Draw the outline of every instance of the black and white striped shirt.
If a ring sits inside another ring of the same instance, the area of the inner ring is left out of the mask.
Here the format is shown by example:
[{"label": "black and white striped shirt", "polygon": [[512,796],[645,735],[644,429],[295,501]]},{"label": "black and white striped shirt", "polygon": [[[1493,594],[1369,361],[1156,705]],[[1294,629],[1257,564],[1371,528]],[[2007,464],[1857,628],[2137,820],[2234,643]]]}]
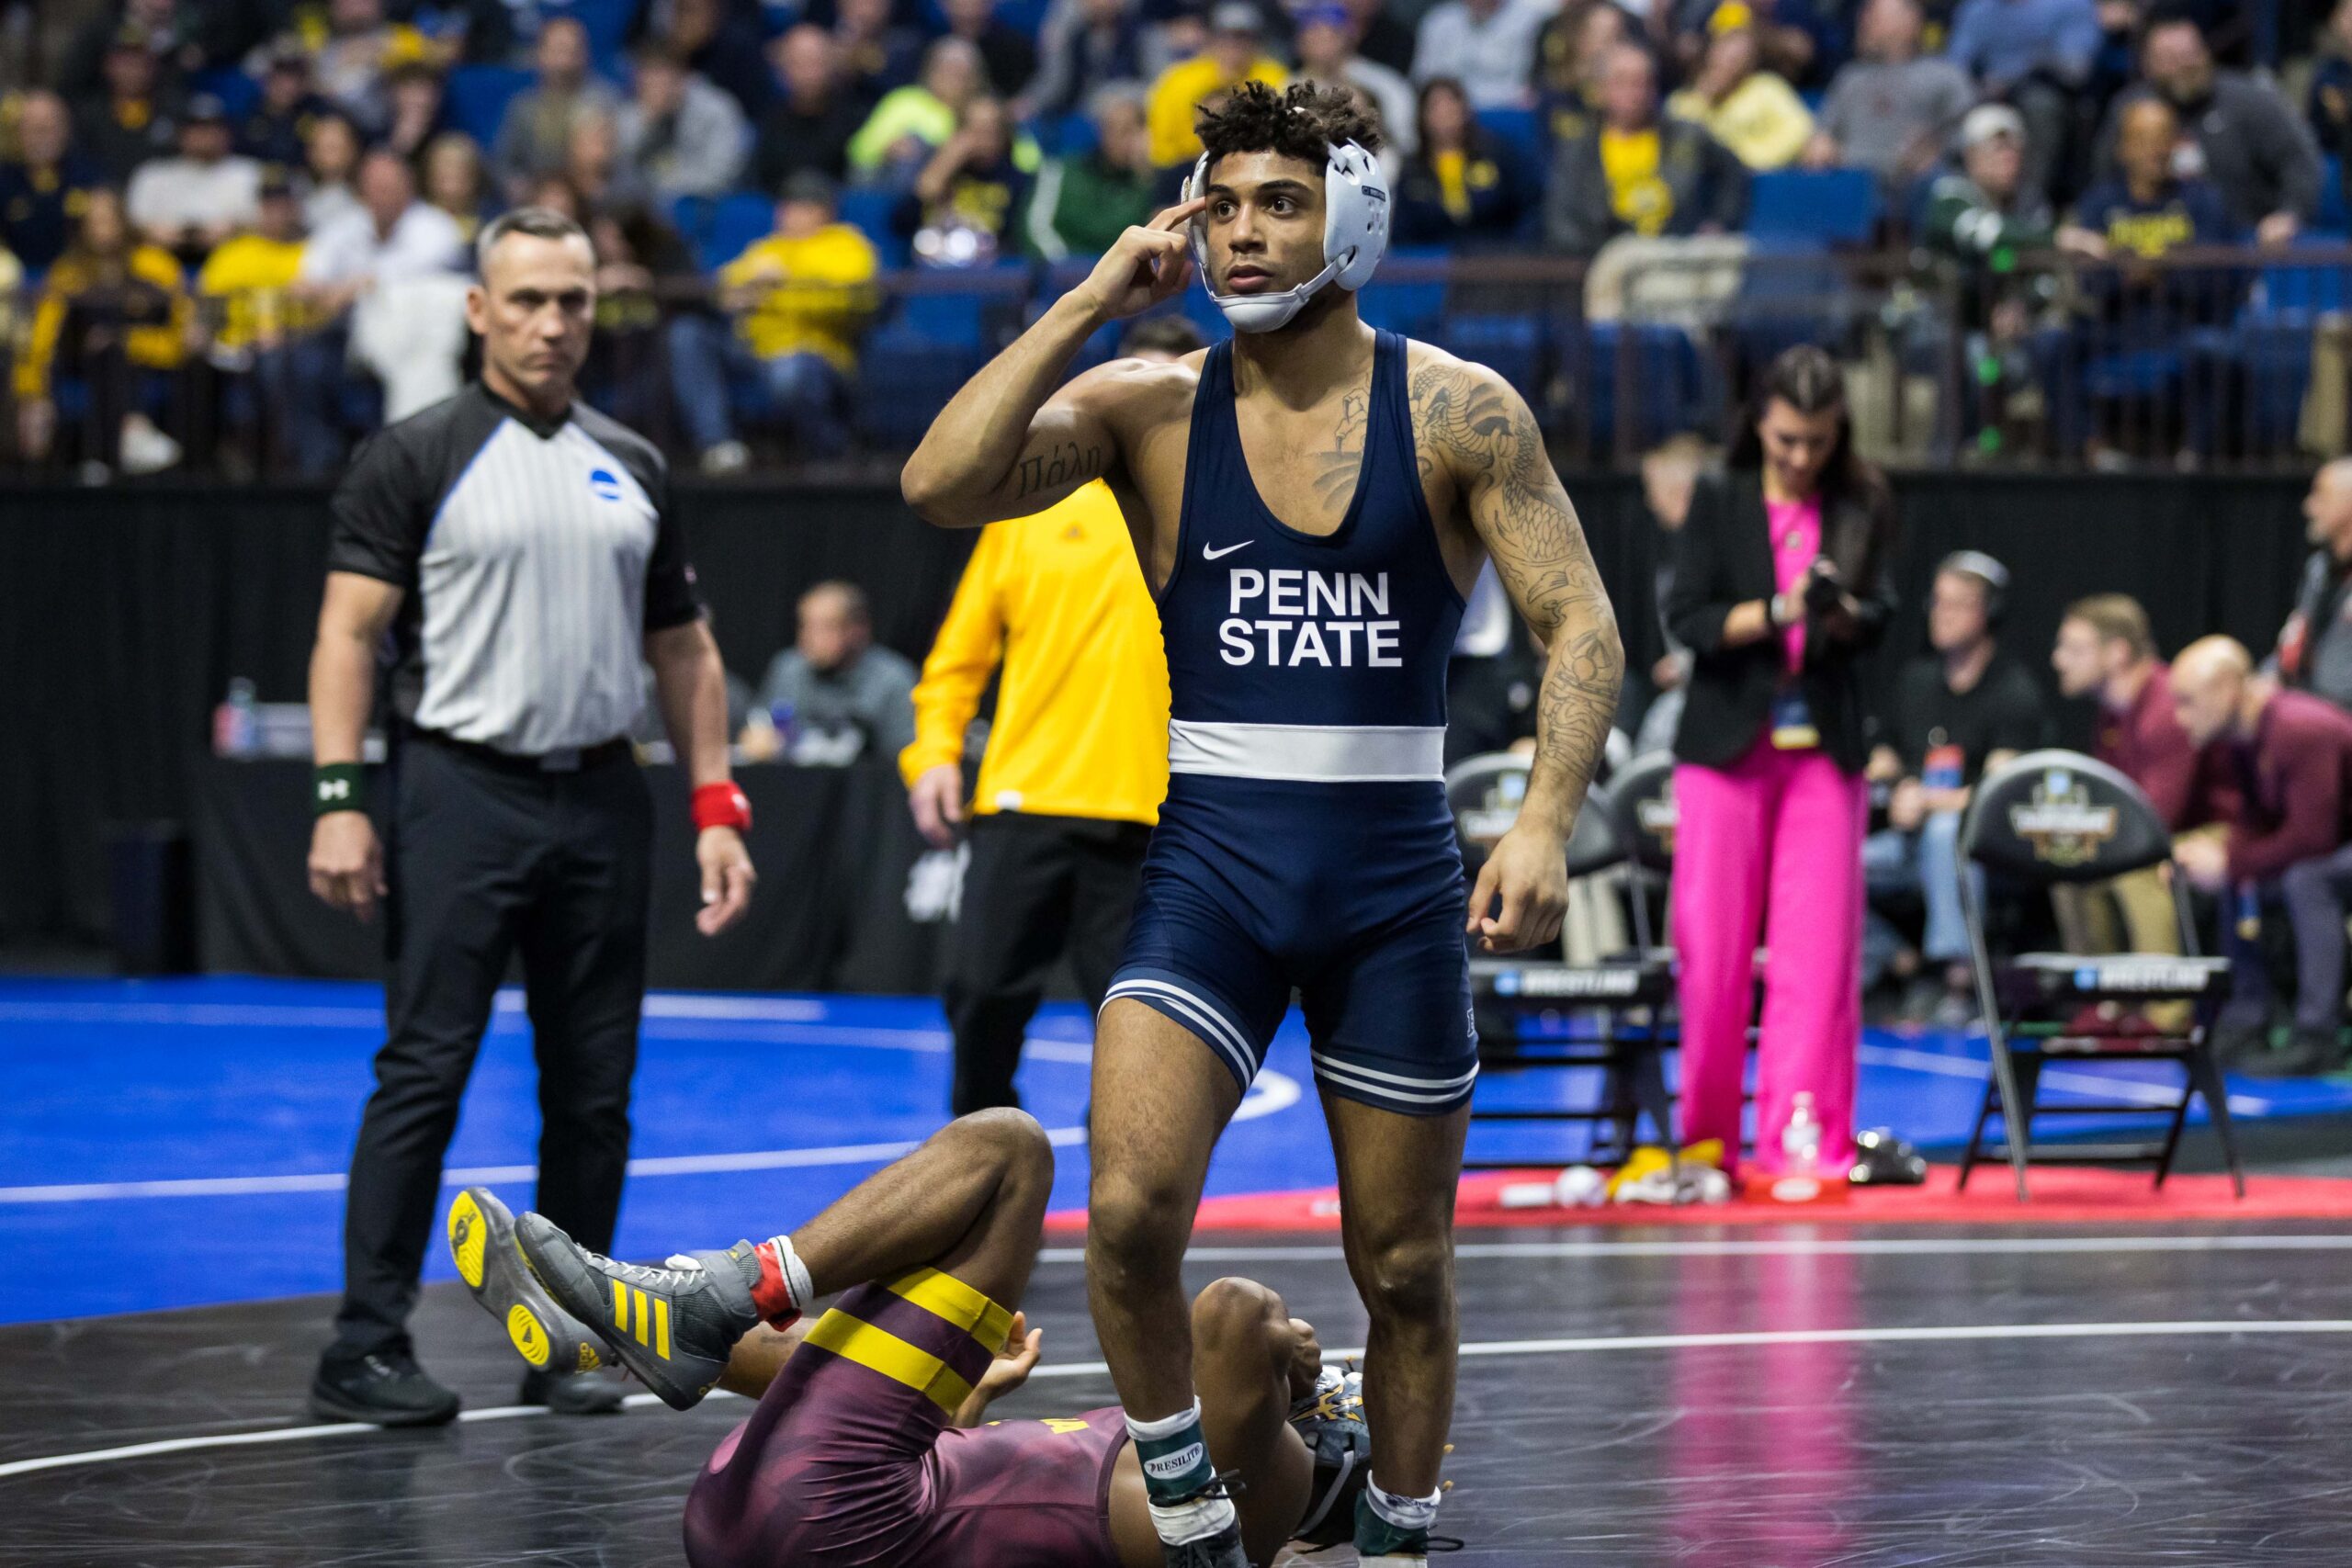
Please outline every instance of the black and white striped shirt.
[{"label": "black and white striped shirt", "polygon": [[630,729],[644,702],[643,634],[693,621],[700,613],[661,456],[649,442],[594,410],[579,405],[550,423],[476,385],[371,437],[335,492],[328,569],[375,577],[407,591],[393,631],[391,703],[400,717],[425,730],[526,757],[603,743]]}]

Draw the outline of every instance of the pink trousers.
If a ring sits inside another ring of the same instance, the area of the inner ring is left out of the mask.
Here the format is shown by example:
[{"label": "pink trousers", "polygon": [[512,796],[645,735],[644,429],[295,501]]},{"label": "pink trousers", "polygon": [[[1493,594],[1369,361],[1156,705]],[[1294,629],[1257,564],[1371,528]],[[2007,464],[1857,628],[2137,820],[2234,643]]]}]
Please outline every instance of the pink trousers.
[{"label": "pink trousers", "polygon": [[1679,959],[1681,1008],[1680,1132],[1685,1144],[1718,1137],[1735,1165],[1740,1142],[1746,1042],[1754,993],[1754,953],[1760,942],[1768,951],[1757,1082],[1756,1163],[1769,1172],[1782,1167],[1781,1139],[1796,1094],[1810,1091],[1822,1123],[1821,1163],[1826,1170],[1850,1166],[1853,1099],[1860,1031],[1860,962],[1864,898],[1861,850],[1868,812],[1867,784],[1816,750],[1776,751],[1767,737],[1728,770],[1682,764],[1674,773],[1678,806],[1671,923]]}]

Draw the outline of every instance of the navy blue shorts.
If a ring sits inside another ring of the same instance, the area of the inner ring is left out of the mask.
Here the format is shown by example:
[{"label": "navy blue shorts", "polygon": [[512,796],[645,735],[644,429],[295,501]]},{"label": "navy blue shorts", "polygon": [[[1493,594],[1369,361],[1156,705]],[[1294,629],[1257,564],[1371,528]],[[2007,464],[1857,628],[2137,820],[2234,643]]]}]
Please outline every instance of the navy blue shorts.
[{"label": "navy blue shorts", "polygon": [[1149,1005],[1204,1040],[1246,1092],[1295,992],[1309,1031],[1316,1077],[1330,1093],[1416,1117],[1448,1114],[1469,1100],[1478,1067],[1464,928],[1468,894],[1442,789],[1424,784],[1316,785],[1177,774],[1150,843],[1126,944],[1106,997]]}]

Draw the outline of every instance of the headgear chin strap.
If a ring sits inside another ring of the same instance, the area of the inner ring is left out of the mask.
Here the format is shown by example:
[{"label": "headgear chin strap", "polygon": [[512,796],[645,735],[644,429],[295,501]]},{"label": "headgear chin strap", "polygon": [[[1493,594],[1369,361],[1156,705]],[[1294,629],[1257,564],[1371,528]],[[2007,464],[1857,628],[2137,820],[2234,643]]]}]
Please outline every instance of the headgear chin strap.
[{"label": "headgear chin strap", "polygon": [[[1329,146],[1325,174],[1327,215],[1324,245],[1325,265],[1314,278],[1291,289],[1257,295],[1218,294],[1209,279],[1205,220],[1196,216],[1190,226],[1193,256],[1212,299],[1238,333],[1272,332],[1288,323],[1315,294],[1330,282],[1353,292],[1369,281],[1388,246],[1391,195],[1375,157],[1354,141]],[[1211,155],[1204,152],[1183,188],[1182,200],[1206,193]]]}]

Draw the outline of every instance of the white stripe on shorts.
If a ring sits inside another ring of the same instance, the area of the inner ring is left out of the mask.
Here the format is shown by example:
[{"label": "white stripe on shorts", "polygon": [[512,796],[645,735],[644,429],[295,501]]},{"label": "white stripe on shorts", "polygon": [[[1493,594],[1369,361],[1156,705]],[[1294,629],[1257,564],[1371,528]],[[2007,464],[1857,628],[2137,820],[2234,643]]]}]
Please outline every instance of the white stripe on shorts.
[{"label": "white stripe on shorts", "polygon": [[1114,985],[1105,995],[1105,1002],[1123,996],[1142,1001],[1148,998],[1163,1002],[1193,1022],[1204,1038],[1232,1059],[1245,1083],[1254,1080],[1258,1067],[1255,1053],[1245,1033],[1213,1003],[1199,995],[1163,980],[1137,976]]},{"label": "white stripe on shorts", "polygon": [[1170,768],[1172,773],[1286,781],[1350,783],[1443,781],[1443,727],[1317,726],[1172,721],[1170,729]]},{"label": "white stripe on shorts", "polygon": [[1335,1060],[1318,1053],[1312,1055],[1317,1075],[1338,1087],[1356,1089],[1369,1095],[1410,1104],[1442,1105],[1457,1100],[1475,1081],[1479,1071],[1475,1066],[1466,1073],[1448,1079],[1416,1079],[1382,1072]]}]

